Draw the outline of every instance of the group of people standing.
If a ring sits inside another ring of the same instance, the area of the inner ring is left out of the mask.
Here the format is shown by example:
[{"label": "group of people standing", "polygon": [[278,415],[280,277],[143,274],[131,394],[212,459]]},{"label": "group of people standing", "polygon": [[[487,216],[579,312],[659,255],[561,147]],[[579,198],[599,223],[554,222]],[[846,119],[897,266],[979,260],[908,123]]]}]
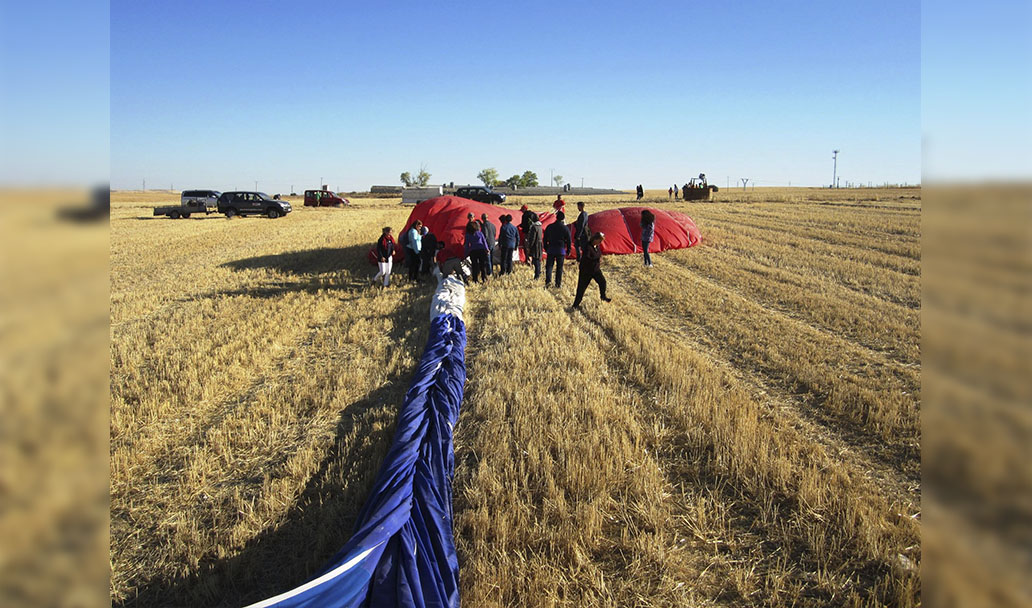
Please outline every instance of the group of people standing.
[{"label": "group of people standing", "polygon": [[[518,249],[522,249],[527,264],[534,266],[534,280],[540,280],[542,259],[546,253],[545,286],[561,288],[566,257],[572,248],[580,266],[574,307],[578,309],[591,280],[598,284],[602,301],[612,301],[606,295],[606,281],[601,269],[601,244],[605,237],[603,233],[590,234],[583,201],[577,203],[579,213],[572,230],[565,223],[564,201],[557,196],[555,221],[543,230],[539,215],[523,205],[520,226],[513,225],[513,215],[505,214],[500,219],[501,225],[497,228],[484,213],[479,219],[469,212],[464,232],[463,259],[446,253],[446,244],[432,233],[418,218],[403,235],[401,245],[394,240],[391,227],[384,227],[374,249],[378,270],[372,281],[389,287],[393,256],[399,246],[404,247],[409,279],[417,283],[436,266],[443,277],[453,273],[465,280],[478,283],[492,276],[496,250],[499,276],[513,273],[513,261]],[[468,278],[462,265],[467,259],[470,270]]]}]

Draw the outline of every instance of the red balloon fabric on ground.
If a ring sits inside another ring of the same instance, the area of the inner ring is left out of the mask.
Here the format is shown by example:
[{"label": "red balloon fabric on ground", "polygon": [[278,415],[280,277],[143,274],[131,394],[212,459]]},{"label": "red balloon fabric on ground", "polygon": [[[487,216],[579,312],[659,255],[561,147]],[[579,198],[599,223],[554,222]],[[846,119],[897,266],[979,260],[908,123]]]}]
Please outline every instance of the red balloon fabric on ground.
[{"label": "red balloon fabric on ground", "polygon": [[[497,228],[501,225],[500,217],[506,214],[513,215],[513,225],[519,225],[522,215],[520,210],[488,204],[452,196],[443,196],[428,200],[416,205],[398,235],[407,231],[417,218],[444,244],[447,256],[464,257],[464,235],[469,213],[479,220],[484,213]],[[641,252],[641,212],[647,207],[627,207],[607,210],[588,215],[588,225],[591,233],[604,232],[606,237],[601,248],[604,254],[632,254]],[[701,235],[693,220],[685,213],[649,208],[656,216],[655,235],[650,248],[651,253],[696,246],[701,240]],[[555,214],[551,211],[537,211],[543,229],[555,221]],[[576,257],[572,247],[568,257]],[[566,220],[572,222],[576,217],[567,216]]]}]

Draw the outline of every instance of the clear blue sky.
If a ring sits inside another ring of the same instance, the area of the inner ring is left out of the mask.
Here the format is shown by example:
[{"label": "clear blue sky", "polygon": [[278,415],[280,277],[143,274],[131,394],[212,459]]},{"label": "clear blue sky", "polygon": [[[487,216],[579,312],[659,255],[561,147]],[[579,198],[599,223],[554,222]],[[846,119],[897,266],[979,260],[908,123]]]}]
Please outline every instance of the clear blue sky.
[{"label": "clear blue sky", "polygon": [[271,192],[317,186],[320,177],[333,188],[352,190],[397,183],[400,171],[417,171],[424,162],[435,181],[475,182],[479,169],[496,166],[503,178],[530,168],[546,182],[551,168],[577,185],[661,187],[704,171],[717,184],[747,176],[762,184],[826,184],[832,180],[831,149],[840,148],[839,175],[853,181],[919,182],[921,167],[920,80],[920,11],[917,2],[881,2],[831,5],[812,3],[646,3],[532,3],[142,2],[118,0],[111,5],[111,180],[114,188],[169,187],[259,188]]}]

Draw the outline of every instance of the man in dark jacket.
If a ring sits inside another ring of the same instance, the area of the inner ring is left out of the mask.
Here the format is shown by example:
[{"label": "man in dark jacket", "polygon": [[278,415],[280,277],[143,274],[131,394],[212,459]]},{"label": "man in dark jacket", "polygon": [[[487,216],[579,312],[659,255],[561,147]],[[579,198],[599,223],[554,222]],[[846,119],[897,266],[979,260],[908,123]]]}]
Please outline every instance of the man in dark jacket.
[{"label": "man in dark jacket", "polygon": [[422,230],[423,232],[421,244],[421,255],[422,261],[421,270],[421,274],[426,275],[431,272],[435,262],[434,259],[437,253],[438,248],[436,236],[424,225]]},{"label": "man in dark jacket", "polygon": [[502,224],[500,228],[498,241],[500,258],[500,275],[511,274],[513,266],[513,255],[519,244],[519,232],[515,225],[512,224],[512,216],[507,214],[501,217]]},{"label": "man in dark jacket", "polygon": [[600,245],[604,238],[604,234],[600,232],[592,235],[589,245],[582,253],[580,264],[576,294],[573,308],[579,308],[585,292],[591,281],[595,280],[599,286],[601,299],[606,303],[612,300],[606,296],[606,281],[601,269],[601,252]]},{"label": "man in dark jacket", "polygon": [[565,215],[561,210],[555,215],[555,221],[544,230],[543,239],[545,251],[547,255],[546,268],[546,277],[545,286],[550,287],[553,265],[556,269],[555,280],[556,289],[561,287],[564,261],[571,244],[569,229],[564,223]]},{"label": "man in dark jacket", "polygon": [[488,254],[487,275],[492,276],[493,258],[493,253],[496,246],[496,227],[489,219],[487,214],[483,213],[481,217],[481,231],[484,236],[488,246]]},{"label": "man in dark jacket", "polygon": [[542,226],[536,213],[531,212],[530,215],[531,222],[529,230],[525,234],[525,241],[524,248],[528,263],[533,263],[535,271],[534,280],[539,279],[541,271],[541,260],[543,253],[543,235]]},{"label": "man in dark jacket", "polygon": [[576,204],[579,211],[578,216],[574,224],[574,244],[576,255],[576,260],[580,260],[582,250],[587,247],[589,238],[588,229],[588,215],[585,210],[585,205],[582,200]]}]

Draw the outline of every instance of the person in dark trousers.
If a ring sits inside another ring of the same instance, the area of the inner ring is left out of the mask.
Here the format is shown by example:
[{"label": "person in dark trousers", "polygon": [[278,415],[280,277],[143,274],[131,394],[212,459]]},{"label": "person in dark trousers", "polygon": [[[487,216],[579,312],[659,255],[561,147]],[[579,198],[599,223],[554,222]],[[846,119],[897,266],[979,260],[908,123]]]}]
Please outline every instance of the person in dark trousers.
[{"label": "person in dark trousers", "polygon": [[417,219],[413,223],[407,234],[405,245],[405,254],[408,267],[408,277],[410,281],[419,282],[419,273],[421,257],[422,221]]},{"label": "person in dark trousers", "polygon": [[648,209],[642,211],[641,218],[641,241],[644,258],[644,265],[651,268],[652,264],[649,249],[650,245],[654,238],[655,224],[655,215]]},{"label": "person in dark trousers", "polygon": [[438,241],[435,235],[424,225],[422,230],[421,249],[421,275],[427,275],[431,273],[435,263],[434,259],[437,253],[438,247]]},{"label": "person in dark trousers", "polygon": [[672,189],[674,193],[674,199],[678,201],[679,197],[680,190],[677,184],[675,183],[672,188]]},{"label": "person in dark trousers", "polygon": [[487,243],[488,249],[488,253],[487,276],[491,276],[493,271],[494,254],[493,253],[496,246],[496,227],[489,219],[487,214],[483,213],[481,217],[481,230]]},{"label": "person in dark trousers", "polygon": [[673,188],[668,188],[668,200],[673,198]]},{"label": "person in dark trousers", "polygon": [[688,200],[688,194],[689,186],[687,183],[683,185],[682,199],[686,201]]},{"label": "person in dark trousers", "polygon": [[391,227],[384,227],[381,236],[376,245],[376,255],[378,272],[372,280],[374,284],[382,278],[382,286],[385,288],[389,286],[389,280],[392,268],[393,257],[396,246],[396,243],[391,233],[392,231]]},{"label": "person in dark trousers", "polygon": [[483,234],[479,229],[476,220],[470,222],[467,226],[465,238],[465,255],[470,258],[472,265],[472,280],[475,282],[480,282],[481,278],[486,279],[487,252],[487,244]]},{"label": "person in dark trousers", "polygon": [[607,302],[612,300],[606,296],[606,281],[601,269],[601,243],[604,239],[604,233],[599,232],[591,236],[589,245],[582,254],[580,263],[577,288],[573,308],[579,309],[585,292],[592,279],[598,284],[602,301]]},{"label": "person in dark trousers", "polygon": [[521,221],[519,225],[520,238],[520,246],[524,251],[525,263],[529,264],[531,263],[530,256],[526,255],[526,241],[532,222],[531,218],[534,214],[528,208],[526,204],[521,207]]},{"label": "person in dark trousers", "polygon": [[579,211],[578,216],[574,223],[574,244],[576,260],[580,260],[582,250],[587,247],[589,238],[588,219],[588,215],[585,210],[585,203],[581,201],[576,204]]},{"label": "person in dark trousers", "polygon": [[551,285],[553,265],[555,269],[555,288],[561,288],[564,261],[571,245],[569,228],[564,224],[565,214],[560,211],[555,215],[555,222],[551,224],[544,230],[543,239],[545,251],[547,255],[545,281],[546,288]]},{"label": "person in dark trousers", "polygon": [[636,188],[637,199],[635,199],[640,201],[643,197],[643,186],[639,184]]},{"label": "person in dark trousers", "polygon": [[519,232],[515,225],[512,224],[512,215],[502,215],[498,241],[500,256],[500,275],[511,274],[513,267],[513,256],[515,251],[519,244]]},{"label": "person in dark trousers", "polygon": [[534,279],[540,278],[541,270],[541,260],[543,253],[543,235],[542,226],[536,213],[531,212],[531,225],[525,236],[525,255],[527,256],[528,262],[533,264],[535,270]]}]

